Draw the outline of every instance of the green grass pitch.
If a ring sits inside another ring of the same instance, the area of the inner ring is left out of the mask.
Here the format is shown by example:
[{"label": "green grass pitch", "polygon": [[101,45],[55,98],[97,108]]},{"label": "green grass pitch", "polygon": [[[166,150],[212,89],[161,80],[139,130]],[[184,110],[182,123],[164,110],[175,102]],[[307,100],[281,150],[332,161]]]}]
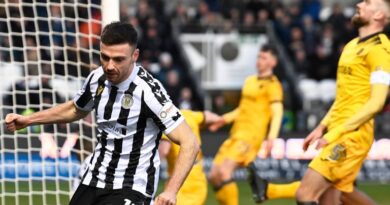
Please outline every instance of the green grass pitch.
[{"label": "green grass pitch", "polygon": [[[63,182],[56,183],[53,181],[47,181],[44,183],[36,181],[30,183],[27,181],[16,183],[8,182],[1,182],[0,191],[0,205],[14,205],[18,204],[23,205],[37,205],[35,204],[44,205],[42,204],[51,205],[67,205],[69,200],[67,193],[69,191],[71,183]],[[390,184],[360,184],[359,188],[371,197],[380,205],[390,205]],[[240,194],[240,205],[255,205],[251,197],[251,192],[249,186],[246,182],[243,181],[238,183]],[[285,200],[273,200],[262,204],[266,205],[295,205],[295,200],[291,199],[287,199]],[[205,205],[218,205],[211,186],[208,187],[208,197]],[[162,190],[163,181],[160,181],[159,192]],[[18,192],[18,194],[14,193]]]}]

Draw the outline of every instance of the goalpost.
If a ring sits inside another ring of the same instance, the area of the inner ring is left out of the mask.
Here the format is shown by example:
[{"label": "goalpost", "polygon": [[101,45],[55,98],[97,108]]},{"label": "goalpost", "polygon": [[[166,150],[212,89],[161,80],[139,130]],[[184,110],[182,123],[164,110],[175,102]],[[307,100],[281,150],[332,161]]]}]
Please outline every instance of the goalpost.
[{"label": "goalpost", "polygon": [[24,204],[68,204],[72,193],[73,181],[78,175],[80,164],[94,149],[96,141],[95,123],[93,114],[78,122],[49,126],[31,126],[14,133],[10,133],[5,129],[4,120],[7,113],[29,114],[72,99],[75,94],[94,65],[99,65],[99,53],[100,33],[102,26],[110,22],[119,20],[119,0],[0,0],[0,97],[0,114],[1,120],[0,133],[0,205]]}]

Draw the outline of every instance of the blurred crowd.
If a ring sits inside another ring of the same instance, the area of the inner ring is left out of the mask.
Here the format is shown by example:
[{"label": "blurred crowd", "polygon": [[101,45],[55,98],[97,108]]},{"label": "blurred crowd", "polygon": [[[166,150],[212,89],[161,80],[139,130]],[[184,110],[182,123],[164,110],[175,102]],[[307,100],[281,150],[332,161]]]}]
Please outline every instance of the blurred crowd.
[{"label": "blurred crowd", "polygon": [[[174,103],[180,108],[200,110],[204,108],[204,101],[199,87],[180,50],[175,32],[182,33],[200,33],[205,32],[228,33],[232,32],[247,33],[258,33],[265,32],[267,25],[272,25],[277,37],[293,62],[295,74],[301,77],[319,80],[335,78],[338,58],[342,48],[356,34],[349,20],[353,12],[353,5],[347,6],[336,1],[331,7],[323,7],[321,0],[293,0],[289,1],[275,0],[247,0],[243,1],[227,0],[203,0],[199,1],[191,0],[132,0],[130,1],[121,1],[120,14],[120,20],[129,22],[135,26],[139,34],[140,63],[163,83]],[[99,65],[99,43],[101,13],[97,6],[86,7],[85,3],[100,5],[100,0],[76,0],[53,1],[35,0],[34,7],[30,3],[34,0],[24,0],[24,6],[18,6],[19,0],[9,0],[11,3],[7,9],[0,9],[0,43],[3,48],[13,48],[0,50],[0,62],[19,62],[25,75],[34,75],[38,74],[57,75],[69,77],[87,76],[94,64]],[[228,103],[225,95],[217,95],[214,101],[216,111],[222,113],[233,107]]]}]

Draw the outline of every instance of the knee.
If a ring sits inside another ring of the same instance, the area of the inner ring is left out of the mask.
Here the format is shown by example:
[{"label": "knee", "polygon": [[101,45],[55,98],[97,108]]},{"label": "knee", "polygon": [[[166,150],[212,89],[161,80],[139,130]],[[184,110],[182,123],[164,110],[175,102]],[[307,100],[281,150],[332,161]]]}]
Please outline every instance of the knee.
[{"label": "knee", "polygon": [[221,180],[219,174],[218,175],[219,169],[217,167],[213,166],[212,165],[210,172],[209,177],[208,177],[210,182],[215,186],[216,185],[218,185]]},{"label": "knee", "polygon": [[298,201],[302,201],[304,197],[304,192],[301,186],[297,189],[296,194],[296,200]]},{"label": "knee", "polygon": [[312,201],[313,199],[313,197],[311,195],[310,190],[309,190],[304,186],[301,185],[298,189],[296,193],[296,197],[297,201]]},{"label": "knee", "polygon": [[215,186],[217,186],[221,185],[224,181],[228,181],[232,179],[232,173],[228,170],[223,167],[212,167],[212,168],[209,175],[209,179],[211,183]]},{"label": "knee", "polygon": [[312,187],[308,187],[302,184],[301,185],[298,189],[296,193],[296,197],[297,201],[304,201],[309,202],[314,201],[318,201],[319,197],[320,197],[320,193],[316,192],[314,188]]}]

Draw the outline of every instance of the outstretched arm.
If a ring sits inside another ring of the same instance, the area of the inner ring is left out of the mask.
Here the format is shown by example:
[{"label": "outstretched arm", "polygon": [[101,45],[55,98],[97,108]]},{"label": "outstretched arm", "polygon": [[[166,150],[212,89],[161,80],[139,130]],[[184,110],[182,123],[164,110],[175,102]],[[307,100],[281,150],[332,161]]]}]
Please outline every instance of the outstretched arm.
[{"label": "outstretched arm", "polygon": [[193,165],[200,148],[195,136],[191,129],[185,121],[184,121],[170,133],[167,135],[170,140],[180,145],[180,149],[177,161],[175,163],[173,172],[168,181],[163,192],[157,197],[155,201],[157,205],[162,204],[176,204],[176,196],[185,179],[190,171]]},{"label": "outstretched arm", "polygon": [[239,113],[239,108],[234,109],[234,110],[224,114],[222,117],[215,121],[210,123],[209,130],[213,132],[217,131],[218,129],[227,124],[229,124],[233,122],[235,120]]},{"label": "outstretched arm", "polygon": [[64,103],[48,109],[33,113],[33,114],[26,116],[18,115],[20,114],[11,113],[6,116],[5,121],[8,130],[13,132],[13,131],[21,129],[31,125],[40,124],[47,124],[66,123],[81,119],[89,113],[80,110],[76,108],[73,101],[69,101]]}]

